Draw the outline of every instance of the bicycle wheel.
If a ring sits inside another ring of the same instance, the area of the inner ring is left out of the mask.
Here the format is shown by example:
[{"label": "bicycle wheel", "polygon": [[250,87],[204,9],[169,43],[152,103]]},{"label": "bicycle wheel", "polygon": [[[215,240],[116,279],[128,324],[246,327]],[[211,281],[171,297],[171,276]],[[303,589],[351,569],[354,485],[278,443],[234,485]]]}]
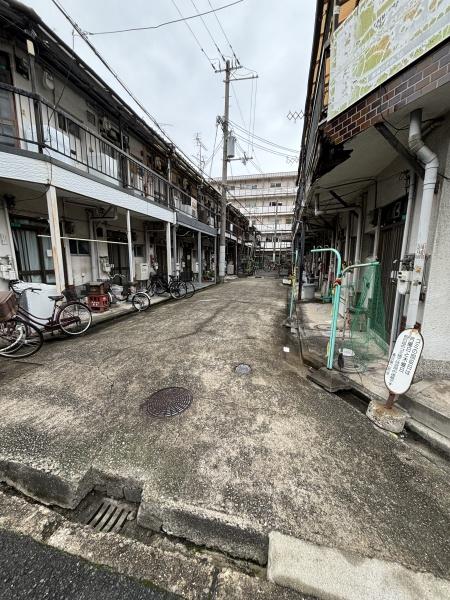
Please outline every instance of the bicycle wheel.
[{"label": "bicycle wheel", "polygon": [[186,285],[184,282],[178,281],[172,281],[169,287],[169,292],[170,294],[173,299],[181,299],[185,297],[187,292]]},{"label": "bicycle wheel", "polygon": [[25,328],[22,322],[15,317],[14,318],[0,323],[0,355],[9,357],[8,353],[19,347],[25,337]]},{"label": "bicycle wheel", "polygon": [[149,296],[151,297],[154,296],[155,292],[155,284],[149,280],[145,288],[145,293]]},{"label": "bicycle wheel", "polygon": [[88,306],[80,302],[70,302],[63,305],[57,314],[56,319],[59,326],[64,333],[68,335],[79,335],[85,332],[90,326],[92,322],[92,314]]},{"label": "bicycle wheel", "polygon": [[186,291],[186,298],[190,298],[194,295],[196,291],[195,287],[193,283],[189,281],[187,281],[186,283],[185,281]]},{"label": "bicycle wheel", "polygon": [[156,280],[154,284],[154,291],[156,295],[161,296],[165,294],[168,291],[166,283],[160,280]]},{"label": "bicycle wheel", "polygon": [[131,301],[134,309],[138,311],[143,311],[147,310],[150,306],[151,302],[149,295],[145,292],[140,291],[134,294]]},{"label": "bicycle wheel", "polygon": [[28,357],[34,354],[40,350],[44,342],[44,338],[41,330],[35,325],[31,323],[22,321],[20,318],[16,320],[21,323],[24,329],[24,336],[20,344],[12,349],[4,352],[12,359],[16,359]]}]

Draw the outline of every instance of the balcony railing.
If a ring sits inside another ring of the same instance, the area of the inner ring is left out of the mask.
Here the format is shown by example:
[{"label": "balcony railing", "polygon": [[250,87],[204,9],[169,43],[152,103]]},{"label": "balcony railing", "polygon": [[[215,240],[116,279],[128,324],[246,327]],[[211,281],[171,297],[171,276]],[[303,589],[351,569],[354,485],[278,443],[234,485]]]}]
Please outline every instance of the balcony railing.
[{"label": "balcony railing", "polygon": [[[294,205],[286,206],[247,206],[246,204],[245,209],[246,214],[253,214],[257,215],[266,214],[293,214],[295,209]],[[236,206],[239,208],[239,205]]]},{"label": "balcony railing", "polygon": [[245,197],[288,196],[295,196],[297,192],[297,187],[266,188],[256,188],[252,189],[246,188],[237,188],[233,189],[230,185],[230,195],[233,196]]},{"label": "balcony railing", "polygon": [[85,173],[91,173],[104,180],[125,189],[131,189],[144,198],[173,209],[183,212],[204,223],[215,227],[217,222],[217,211],[211,206],[192,197],[147,166],[113,144],[83,126],[59,108],[55,109],[41,97],[5,84],[0,84],[0,97],[10,118],[0,123],[0,144],[44,154],[76,168]]},{"label": "balcony railing", "polygon": [[275,227],[275,223],[270,223],[272,224],[258,224],[258,230],[261,232],[275,232],[275,228],[276,230],[278,232],[291,232],[292,228],[292,224],[277,223],[276,227]]}]

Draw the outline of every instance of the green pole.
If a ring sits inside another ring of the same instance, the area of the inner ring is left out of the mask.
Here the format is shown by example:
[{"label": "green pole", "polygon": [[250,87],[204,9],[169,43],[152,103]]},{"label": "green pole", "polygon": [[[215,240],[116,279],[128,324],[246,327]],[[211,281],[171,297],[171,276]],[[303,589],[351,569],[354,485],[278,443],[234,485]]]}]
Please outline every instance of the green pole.
[{"label": "green pole", "polygon": [[[330,335],[328,347],[327,364],[327,368],[331,370],[333,367],[334,350],[335,346],[337,331],[337,323],[338,319],[340,298],[341,285],[340,282],[335,284],[332,307],[332,314]],[[340,253],[335,248],[318,248],[310,250],[312,253],[325,252],[330,252],[334,253],[337,259],[337,263],[335,277],[337,281],[340,278],[342,261]]]}]

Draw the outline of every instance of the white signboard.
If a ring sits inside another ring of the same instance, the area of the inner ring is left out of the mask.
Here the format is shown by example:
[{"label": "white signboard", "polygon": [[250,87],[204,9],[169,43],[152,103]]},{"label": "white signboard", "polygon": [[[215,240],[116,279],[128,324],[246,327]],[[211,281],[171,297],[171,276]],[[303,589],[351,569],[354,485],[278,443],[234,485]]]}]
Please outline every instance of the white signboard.
[{"label": "white signboard", "polygon": [[387,367],[385,373],[385,384],[389,391],[394,394],[399,395],[406,393],[410,388],[423,348],[424,342],[421,333],[416,329],[407,329],[398,336]]},{"label": "white signboard", "polygon": [[358,6],[333,34],[331,44],[330,99],[328,114],[330,120],[446,39],[450,34],[450,0],[361,0]]}]

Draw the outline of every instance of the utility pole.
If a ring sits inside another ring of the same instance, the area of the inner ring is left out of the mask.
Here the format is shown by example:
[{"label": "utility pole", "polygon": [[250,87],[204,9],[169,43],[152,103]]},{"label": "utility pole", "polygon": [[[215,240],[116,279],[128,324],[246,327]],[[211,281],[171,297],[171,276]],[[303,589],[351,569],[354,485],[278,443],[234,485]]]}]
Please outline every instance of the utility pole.
[{"label": "utility pole", "polygon": [[[217,69],[216,73],[225,73],[225,99],[224,116],[220,121],[222,125],[223,137],[222,185],[221,208],[220,247],[219,245],[219,282],[222,283],[224,282],[226,262],[226,237],[225,233],[226,229],[227,186],[228,166],[228,160],[229,116],[230,84],[231,72],[242,68],[238,61],[232,63],[228,59],[225,64],[225,69]],[[257,74],[248,77],[234,78],[233,81],[239,81],[258,78]]]},{"label": "utility pole", "polygon": [[226,228],[227,187],[228,159],[227,145],[229,132],[228,128],[229,120],[229,100],[230,78],[231,68],[230,61],[227,59],[225,70],[225,100],[224,117],[222,122],[223,136],[223,151],[222,176],[221,218],[219,256],[219,282],[224,284],[226,256],[225,258],[226,236],[225,234]]}]

